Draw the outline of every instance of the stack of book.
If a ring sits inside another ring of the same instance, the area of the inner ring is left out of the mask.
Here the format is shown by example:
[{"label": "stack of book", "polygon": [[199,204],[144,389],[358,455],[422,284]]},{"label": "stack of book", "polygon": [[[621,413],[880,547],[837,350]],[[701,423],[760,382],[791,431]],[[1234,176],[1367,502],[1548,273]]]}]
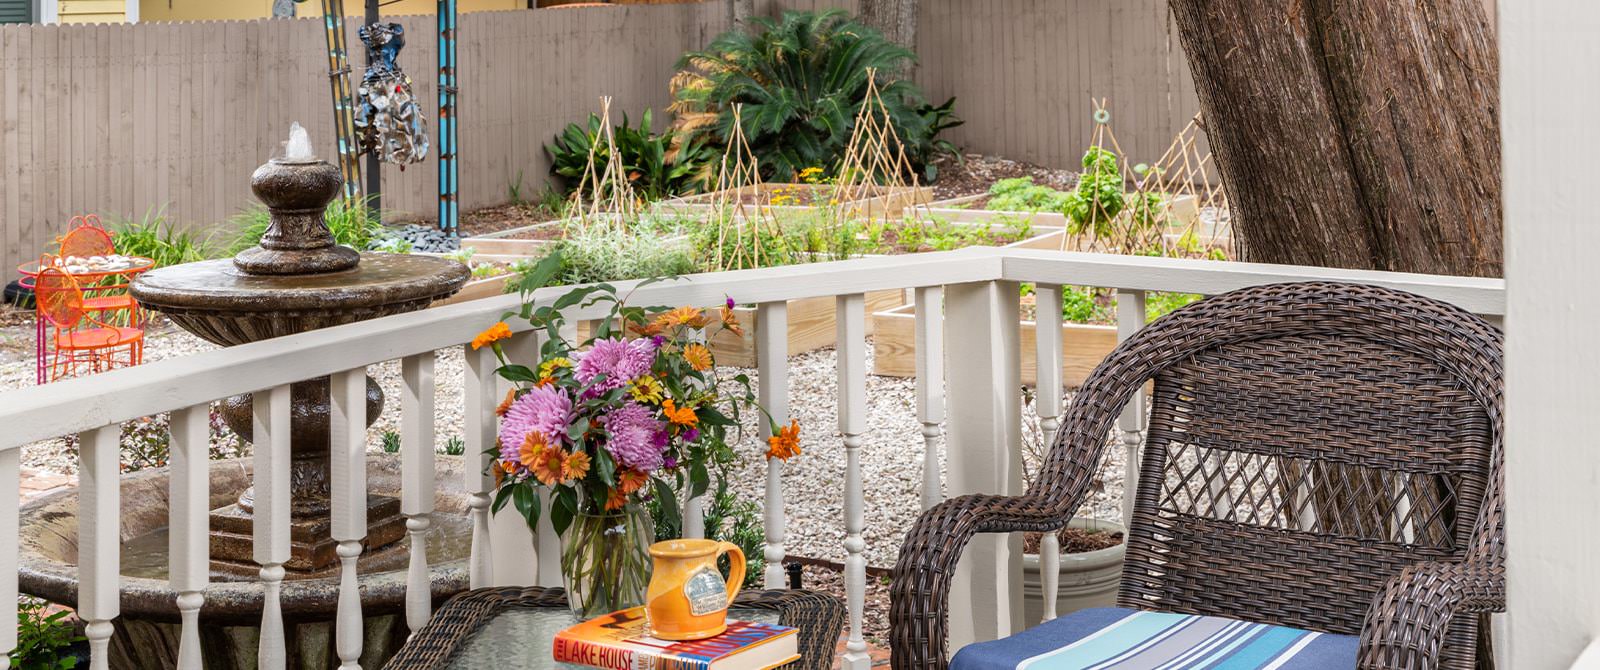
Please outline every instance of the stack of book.
[{"label": "stack of book", "polygon": [[714,637],[692,641],[669,641],[649,636],[643,607],[616,612],[583,622],[558,633],[553,644],[554,661],[589,666],[610,670],[767,670],[799,659],[796,628],[764,623],[728,620],[726,631]]}]

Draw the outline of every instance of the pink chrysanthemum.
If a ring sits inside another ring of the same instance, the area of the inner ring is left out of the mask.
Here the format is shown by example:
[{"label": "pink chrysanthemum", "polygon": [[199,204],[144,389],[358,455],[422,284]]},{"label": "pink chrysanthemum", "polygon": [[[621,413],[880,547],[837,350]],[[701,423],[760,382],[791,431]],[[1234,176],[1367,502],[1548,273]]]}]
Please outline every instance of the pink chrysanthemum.
[{"label": "pink chrysanthemum", "polygon": [[648,473],[663,467],[666,442],[665,424],[655,418],[652,411],[640,404],[629,402],[605,415],[601,421],[607,432],[606,447],[616,461],[623,466]]},{"label": "pink chrysanthemum", "polygon": [[654,343],[646,338],[628,341],[618,340],[600,340],[595,342],[591,349],[578,362],[574,373],[577,380],[587,385],[601,375],[605,375],[605,380],[593,385],[594,390],[601,393],[626,385],[630,380],[650,372],[654,357]]},{"label": "pink chrysanthemum", "polygon": [[536,431],[543,434],[551,443],[559,444],[565,437],[573,418],[573,403],[569,395],[554,384],[534,388],[515,400],[500,419],[499,434],[502,459],[515,460],[529,432]]}]

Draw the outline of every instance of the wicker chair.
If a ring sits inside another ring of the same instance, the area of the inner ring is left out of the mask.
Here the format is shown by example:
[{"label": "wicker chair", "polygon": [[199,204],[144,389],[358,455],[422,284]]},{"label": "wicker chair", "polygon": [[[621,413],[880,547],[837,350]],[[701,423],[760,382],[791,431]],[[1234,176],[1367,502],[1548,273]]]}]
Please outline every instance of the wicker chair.
[{"label": "wicker chair", "polygon": [[1492,325],[1454,306],[1391,289],[1335,283],[1295,283],[1248,288],[1210,298],[1159,319],[1117,348],[1094,372],[1073,400],[1035,484],[1023,496],[969,495],[949,500],[924,513],[903,543],[891,587],[891,659],[895,670],[941,670],[946,667],[947,600],[956,561],[973,534],[1060,530],[1078,509],[1101,462],[1109,431],[1132,395],[1154,380],[1149,427],[1143,451],[1118,605],[1126,608],[1227,617],[1359,637],[1358,667],[1391,669],[1472,668],[1488,644],[1478,633],[1487,613],[1504,610],[1502,455],[1502,336]]}]

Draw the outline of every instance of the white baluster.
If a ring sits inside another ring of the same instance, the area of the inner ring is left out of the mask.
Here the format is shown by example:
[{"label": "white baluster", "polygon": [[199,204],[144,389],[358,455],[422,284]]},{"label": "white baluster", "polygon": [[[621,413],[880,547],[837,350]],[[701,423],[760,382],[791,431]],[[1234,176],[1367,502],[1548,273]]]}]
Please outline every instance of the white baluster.
[{"label": "white baluster", "polygon": [[[1145,395],[1142,389],[1137,392],[1119,417],[1118,424],[1121,441],[1125,451],[1125,471],[1122,521],[1125,527],[1130,527],[1139,474],[1140,449],[1145,413]],[[1119,342],[1125,341],[1143,328],[1146,322],[1146,296],[1144,291],[1118,289],[1117,294],[1118,305],[1117,314]]]},{"label": "white baluster", "polygon": [[943,315],[943,288],[939,286],[915,288],[914,301],[916,306],[914,329],[917,411],[922,428],[925,449],[923,463],[922,508],[928,509],[944,500],[941,470],[941,448],[942,426],[945,416]]},{"label": "white baluster", "polygon": [[[1054,446],[1063,406],[1062,381],[1062,344],[1063,322],[1061,285],[1039,284],[1035,286],[1036,392],[1035,405],[1046,453]],[[1039,551],[1043,607],[1042,622],[1056,618],[1059,583],[1059,542],[1056,532],[1042,534]]]},{"label": "white baluster", "polygon": [[463,465],[464,487],[469,496],[468,507],[473,526],[471,551],[469,561],[469,586],[474,589],[489,586],[493,578],[491,535],[489,525],[490,494],[494,485],[491,468],[496,458],[494,454],[497,418],[495,412],[500,400],[497,388],[495,371],[499,364],[491,348],[485,347],[475,351],[467,347],[464,351],[466,362],[464,398],[464,446]]},{"label": "white baluster", "polygon": [[[685,538],[703,539],[705,535],[704,516],[704,496],[687,497],[681,504],[680,516],[683,526],[682,531]],[[689,494],[686,489],[685,495]]]},{"label": "white baluster", "polygon": [[109,666],[109,642],[113,632],[112,620],[119,616],[120,540],[120,493],[119,470],[120,425],[112,425],[80,433],[79,540],[79,571],[78,616],[86,623],[85,632],[91,652],[90,670],[107,670]]},{"label": "white baluster", "polygon": [[434,352],[406,357],[402,363],[402,480],[401,511],[406,517],[406,526],[409,532],[410,556],[406,595],[406,619],[409,630],[414,634],[426,624],[431,614],[431,585],[426,547],[426,534],[430,527],[434,501],[435,433],[435,415]]},{"label": "white baluster", "polygon": [[[497,586],[559,585],[559,572],[540,573],[547,559],[559,560],[559,552],[547,556],[541,546],[537,535],[529,531],[528,526],[514,506],[509,505],[497,514],[490,514],[489,525],[494,540],[490,546],[494,555],[491,561],[494,573],[491,584]],[[534,331],[524,331],[503,342],[502,349],[508,361],[531,366],[539,360],[539,334]],[[495,398],[500,401],[517,385],[497,376],[495,382]],[[555,584],[546,584],[540,576],[556,579]],[[548,513],[541,515],[541,524],[548,524]],[[488,438],[491,445],[495,444],[492,433]],[[541,510],[549,511],[549,507],[541,504]]]},{"label": "white baluster", "polygon": [[286,639],[280,601],[282,581],[285,575],[284,563],[290,558],[290,499],[291,397],[289,384],[253,393],[254,474],[253,551],[255,561],[261,566],[259,574],[264,588],[264,600],[258,652],[258,667],[264,670],[281,670],[287,667]]},{"label": "white baluster", "polygon": [[866,582],[863,529],[864,523],[864,497],[860,449],[866,424],[865,303],[863,294],[839,295],[836,300],[838,397],[838,421],[847,457],[844,508],[846,537],[843,544],[847,554],[844,573],[849,617],[849,635],[842,661],[844,670],[868,670],[871,662],[863,635],[864,609]]},{"label": "white baluster", "polygon": [[[788,346],[787,301],[774,301],[757,305],[756,318],[758,384],[758,400],[780,427],[789,423],[788,382]],[[785,588],[783,564],[785,556],[786,513],[782,486],[783,460],[768,459],[764,519],[766,542],[764,549],[765,570],[764,587],[770,589]],[[760,433],[765,448],[765,439],[771,437],[771,428],[763,420]]]},{"label": "white baluster", "polygon": [[337,543],[336,552],[340,560],[340,584],[335,627],[335,650],[340,660],[340,670],[358,670],[364,636],[357,567],[368,525],[366,479],[366,375],[363,368],[334,373],[331,377],[330,444],[331,536]]},{"label": "white baluster", "polygon": [[[1021,406],[1019,285],[1013,282],[1000,281],[945,285],[945,338],[947,351],[962,353],[948,357],[946,376],[948,416],[946,425],[947,489],[951,497],[973,493],[1009,495],[1021,494]],[[1022,628],[1022,544],[1020,535],[984,535],[972,538],[956,566],[950,593],[950,609],[963,615],[950,617],[949,638],[952,651],[975,641],[997,639]]]},{"label": "white baluster", "polygon": [[210,407],[208,403],[171,412],[170,422],[170,458],[171,474],[169,482],[170,513],[169,554],[170,587],[178,594],[176,601],[181,616],[181,633],[177,667],[181,670],[202,670],[198,616],[205,600],[204,592],[209,580],[209,479]]},{"label": "white baluster", "polygon": [[[17,538],[19,533],[20,463],[21,448],[0,449],[0,538]],[[0,621],[17,622],[18,582],[18,549],[15,542],[9,542],[0,547]],[[17,646],[17,628],[12,625],[0,625],[0,659],[9,654]]]}]

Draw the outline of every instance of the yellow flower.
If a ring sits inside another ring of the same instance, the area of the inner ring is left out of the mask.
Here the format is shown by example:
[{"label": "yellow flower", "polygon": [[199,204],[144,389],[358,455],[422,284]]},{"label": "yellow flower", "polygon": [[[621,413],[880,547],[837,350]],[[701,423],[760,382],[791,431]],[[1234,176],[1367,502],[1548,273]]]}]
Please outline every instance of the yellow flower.
[{"label": "yellow flower", "polygon": [[664,415],[671,424],[687,427],[692,427],[698,424],[698,418],[691,407],[677,408],[673,399],[668,398],[662,402],[662,410]]},{"label": "yellow flower", "polygon": [[780,428],[779,433],[768,438],[769,443],[768,458],[776,458],[780,460],[786,460],[801,453],[799,442],[799,426],[797,421],[792,421],[790,425]]},{"label": "yellow flower", "polygon": [[682,353],[685,359],[694,370],[703,372],[713,367],[713,360],[711,352],[703,345],[695,343],[685,346]]},{"label": "yellow flower", "polygon": [[584,478],[590,469],[591,461],[587,453],[576,451],[564,457],[562,464],[562,471],[564,480],[576,480]]},{"label": "yellow flower", "polygon": [[471,343],[472,350],[477,350],[483,347],[511,337],[512,333],[508,325],[504,322],[497,322],[497,323],[475,336]]},{"label": "yellow flower", "polygon": [[684,306],[660,314],[655,320],[654,325],[662,329],[680,326],[687,326],[693,328],[702,328],[709,322],[701,309]]},{"label": "yellow flower", "polygon": [[657,378],[647,375],[643,375],[631,381],[629,387],[629,393],[635,401],[646,404],[659,404],[664,396],[664,388]]},{"label": "yellow flower", "polygon": [[542,378],[553,377],[556,369],[569,368],[573,365],[570,360],[564,357],[556,357],[548,360],[541,364],[538,371],[538,376]]}]

